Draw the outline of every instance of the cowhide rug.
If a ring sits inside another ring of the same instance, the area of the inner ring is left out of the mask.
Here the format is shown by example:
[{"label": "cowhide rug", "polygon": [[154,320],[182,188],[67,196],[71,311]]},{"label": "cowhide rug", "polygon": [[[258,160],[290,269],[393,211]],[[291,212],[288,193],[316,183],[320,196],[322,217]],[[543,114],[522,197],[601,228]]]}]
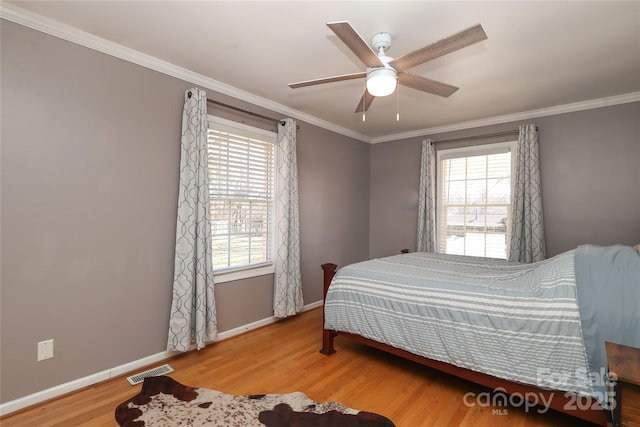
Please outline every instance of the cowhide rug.
[{"label": "cowhide rug", "polygon": [[141,393],[117,406],[115,413],[116,421],[123,427],[200,426],[285,427],[289,426],[304,427],[356,427],[394,427],[393,423],[383,416],[350,408],[336,402],[321,403],[315,402],[302,393],[236,396],[210,389],[189,387],[181,384],[167,376],[145,378]]}]

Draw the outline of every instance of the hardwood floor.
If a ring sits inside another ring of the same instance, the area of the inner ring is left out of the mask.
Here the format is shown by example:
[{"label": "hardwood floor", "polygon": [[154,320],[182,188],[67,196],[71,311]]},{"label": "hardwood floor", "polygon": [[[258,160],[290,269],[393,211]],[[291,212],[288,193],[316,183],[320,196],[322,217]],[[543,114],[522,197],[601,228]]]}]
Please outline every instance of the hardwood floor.
[{"label": "hardwood floor", "polygon": [[[339,337],[335,340],[337,353],[329,357],[320,354],[322,312],[320,308],[308,312],[212,345],[203,350],[179,356],[168,361],[175,371],[169,375],[185,385],[210,388],[233,394],[286,393],[300,390],[316,401],[338,401],[353,408],[379,413],[388,417],[399,427],[434,426],[593,426],[574,418],[554,411],[539,414],[535,408],[527,413],[519,407],[465,406],[464,397],[467,392],[482,393],[488,389]],[[0,422],[1,427],[86,426],[116,426],[113,414],[116,406],[139,392],[142,386],[131,386],[122,376],[2,418]],[[475,404],[475,398],[467,401]]]}]

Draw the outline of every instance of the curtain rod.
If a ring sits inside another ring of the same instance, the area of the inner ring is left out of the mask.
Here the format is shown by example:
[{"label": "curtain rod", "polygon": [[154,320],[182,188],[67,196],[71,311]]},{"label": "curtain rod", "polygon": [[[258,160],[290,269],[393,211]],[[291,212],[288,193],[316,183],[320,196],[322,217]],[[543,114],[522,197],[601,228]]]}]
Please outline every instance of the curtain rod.
[{"label": "curtain rod", "polygon": [[207,103],[211,103],[219,106],[237,111],[248,115],[262,119],[271,121],[277,123],[279,123],[284,126],[285,122],[284,120],[280,120],[246,110],[230,105],[217,101],[207,98]]},{"label": "curtain rod", "polygon": [[493,137],[503,136],[520,133],[518,129],[511,130],[502,132],[480,135],[466,137],[462,137],[443,140],[434,141],[434,143],[454,142],[475,139],[479,139]]}]

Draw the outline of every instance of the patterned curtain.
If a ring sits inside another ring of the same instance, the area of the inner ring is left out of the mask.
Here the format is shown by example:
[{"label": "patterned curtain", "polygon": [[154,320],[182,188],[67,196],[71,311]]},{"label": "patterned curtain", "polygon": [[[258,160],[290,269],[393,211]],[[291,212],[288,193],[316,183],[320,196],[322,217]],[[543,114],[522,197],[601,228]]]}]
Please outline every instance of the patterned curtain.
[{"label": "patterned curtain", "polygon": [[546,259],[540,174],[539,167],[539,155],[537,127],[532,124],[520,126],[517,150],[517,157],[515,167],[514,191],[511,203],[511,234],[508,251],[508,260],[529,263]]},{"label": "patterned curtain", "polygon": [[188,351],[193,341],[198,349],[204,348],[206,343],[214,340],[217,334],[217,324],[214,294],[211,246],[211,232],[207,167],[207,116],[205,91],[195,88],[186,92],[182,120],[180,175],[176,239],[173,293],[167,350]]},{"label": "patterned curtain", "polygon": [[301,311],[303,304],[300,267],[299,219],[298,206],[298,185],[296,143],[296,122],[292,119],[288,119],[278,125],[278,131],[276,153],[276,164],[277,168],[276,185],[277,192],[276,201],[275,257],[274,292],[274,316],[280,318],[291,316]]},{"label": "patterned curtain", "polygon": [[435,252],[436,248],[436,224],[435,193],[435,153],[433,141],[429,139],[425,139],[422,143],[421,165],[419,195],[418,214],[417,245],[417,251],[422,252]]}]

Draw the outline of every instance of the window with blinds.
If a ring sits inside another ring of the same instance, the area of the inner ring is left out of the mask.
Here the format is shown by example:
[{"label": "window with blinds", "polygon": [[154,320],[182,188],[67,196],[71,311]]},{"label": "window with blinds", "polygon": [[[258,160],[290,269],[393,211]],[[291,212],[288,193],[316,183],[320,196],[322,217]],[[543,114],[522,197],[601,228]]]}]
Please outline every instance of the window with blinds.
[{"label": "window with blinds", "polygon": [[212,242],[212,253],[214,270],[244,267],[270,263],[272,259],[274,202],[275,133],[210,116],[208,134],[208,166],[211,218]]},{"label": "window with blinds", "polygon": [[515,142],[510,142],[465,148],[438,151],[438,251],[443,253],[506,259],[509,228],[511,193],[512,155],[515,151]]}]

